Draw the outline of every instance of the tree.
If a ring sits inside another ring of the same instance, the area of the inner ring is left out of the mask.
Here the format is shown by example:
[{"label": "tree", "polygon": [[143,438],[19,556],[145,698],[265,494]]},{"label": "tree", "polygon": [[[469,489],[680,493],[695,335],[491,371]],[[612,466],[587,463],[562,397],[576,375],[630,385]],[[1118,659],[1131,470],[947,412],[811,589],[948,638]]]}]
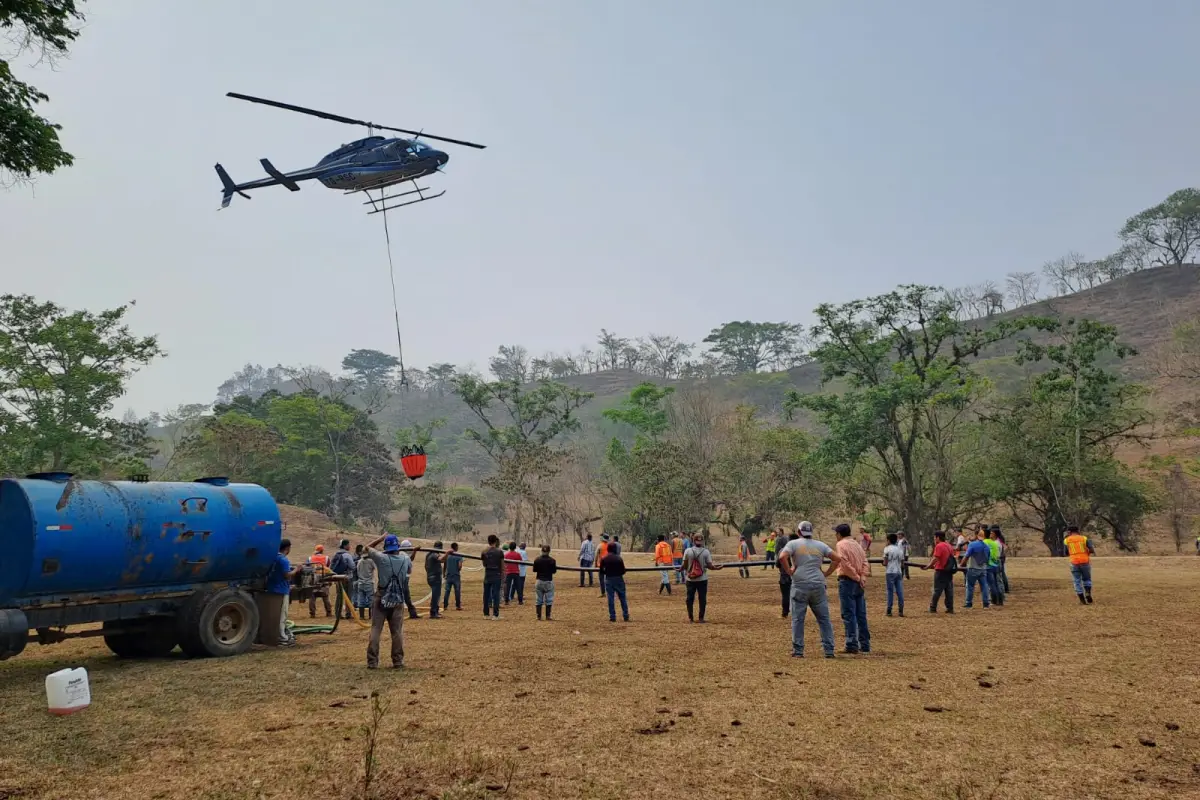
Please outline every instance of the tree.
[{"label": "tree", "polygon": [[429,378],[431,384],[430,389],[440,397],[443,396],[452,389],[451,384],[457,373],[457,369],[455,365],[447,363],[439,363],[430,366],[426,372]]},{"label": "tree", "polygon": [[[161,416],[159,423],[162,429],[158,447],[160,455],[164,457],[165,461],[159,470],[156,480],[177,480],[185,477],[182,471],[189,466],[186,461],[184,444],[194,436],[205,423],[205,415],[211,407],[205,404],[182,404]],[[199,476],[191,474],[192,478]]]},{"label": "tree", "polygon": [[1200,252],[1200,189],[1186,188],[1173,193],[1160,203],[1129,218],[1118,234],[1128,244],[1148,245],[1156,254],[1158,263],[1176,265],[1183,264]]},{"label": "tree", "polygon": [[638,437],[653,440],[664,434],[669,426],[668,412],[664,406],[665,400],[676,390],[672,387],[661,387],[651,382],[643,382],[633,389],[629,396],[616,407],[604,410],[601,416],[611,421],[629,425],[636,431]]},{"label": "tree", "polygon": [[136,337],[123,322],[128,305],[96,313],[81,311],[70,312],[52,302],[41,303],[29,295],[0,295],[0,467],[6,472],[67,471],[100,476],[115,460],[127,458],[130,430],[108,415],[131,375],[162,353],[155,337]]},{"label": "tree", "polygon": [[820,478],[821,474],[809,457],[817,445],[814,437],[798,428],[772,425],[757,418],[755,408],[739,407],[728,438],[714,463],[714,491],[734,519],[760,518],[770,521],[785,513],[795,516],[811,518],[829,505],[829,499],[833,494]]},{"label": "tree", "polygon": [[498,355],[493,357],[489,361],[489,368],[499,382],[512,381],[523,384],[528,381],[530,364],[528,351],[523,346],[517,345],[510,346],[502,345],[498,348]]},{"label": "tree", "polygon": [[1037,301],[1040,282],[1037,272],[1011,272],[1006,277],[1006,287],[1008,299],[1013,306],[1017,308],[1033,304]]},{"label": "tree", "polygon": [[510,499],[516,533],[526,521],[534,531],[546,518],[549,509],[541,490],[544,484],[556,476],[568,451],[559,438],[579,430],[580,424],[575,412],[594,396],[560,383],[545,381],[528,391],[517,379],[487,382],[470,375],[460,375],[454,382],[454,391],[483,425],[483,429],[468,428],[464,435],[479,445],[492,460],[496,471],[482,482]]},{"label": "tree", "polygon": [[373,349],[357,349],[352,351],[343,359],[342,364],[343,369],[354,374],[358,380],[370,386],[381,385],[386,383],[392,372],[400,363],[398,358],[389,354]]},{"label": "tree", "polygon": [[1145,389],[1123,381],[1117,372],[1101,363],[1107,358],[1124,359],[1136,351],[1120,343],[1115,327],[1088,320],[1036,320],[1037,328],[1055,337],[1049,345],[1031,340],[1022,341],[1016,359],[1020,363],[1046,361],[1050,369],[1027,380],[1020,392],[1000,400],[985,416],[988,439],[987,466],[992,495],[1006,503],[1023,526],[1042,532],[1044,543],[1053,555],[1064,555],[1063,539],[1068,524],[1078,524],[1083,530],[1102,522],[1101,534],[1111,533],[1121,549],[1136,550],[1135,524],[1155,506],[1149,489],[1114,457],[1121,444],[1143,442],[1151,417],[1142,404]]},{"label": "tree", "polygon": [[[62,127],[51,122],[34,111],[37,105],[48,100],[48,96],[15,77],[7,60],[0,58],[0,173],[10,173],[16,181],[31,179],[37,173],[48,174],[73,163],[73,157],[62,148],[58,134]],[[43,61],[66,55],[68,46],[79,35],[76,26],[85,19],[73,0],[0,0],[0,29],[5,31],[7,39],[17,45],[18,53],[31,49],[38,50]]]},{"label": "tree", "polygon": [[692,345],[683,342],[674,336],[651,334],[638,341],[641,359],[654,376],[664,379],[672,379],[678,377],[683,362],[693,349]]},{"label": "tree", "polygon": [[949,456],[965,411],[981,393],[981,380],[966,363],[989,345],[1010,336],[1024,324],[1021,320],[996,323],[986,329],[970,328],[955,319],[953,304],[932,287],[903,286],[887,294],[836,306],[824,303],[815,310],[819,322],[812,330],[819,343],[813,354],[822,367],[822,385],[838,379],[847,387],[839,393],[803,394],[791,390],[785,403],[789,413],[806,408],[829,430],[815,454],[826,469],[850,471],[868,468],[876,479],[860,487],[876,501],[889,507],[916,548],[928,546],[937,524],[948,522],[960,509],[946,506],[952,497],[940,489],[953,479],[954,462]]},{"label": "tree", "polygon": [[736,321],[726,323],[715,329],[703,340],[718,357],[723,368],[730,373],[756,372],[765,367],[776,369],[782,368],[793,360],[798,350],[802,329],[800,325],[783,323]]},{"label": "tree", "polygon": [[602,328],[598,340],[601,350],[602,363],[604,368],[614,370],[620,368],[622,352],[631,344],[629,339],[619,337]]},{"label": "tree", "polygon": [[255,399],[273,389],[279,389],[288,379],[287,370],[279,365],[268,369],[256,364],[247,363],[244,367],[220,385],[217,391],[216,404],[230,404],[236,397],[243,396]]},{"label": "tree", "polygon": [[365,411],[350,406],[341,398],[324,396],[309,388],[286,397],[273,390],[253,400],[243,395],[228,405],[217,405],[197,434],[185,445],[186,455],[210,473],[259,483],[269,489],[278,501],[315,509],[342,523],[360,519],[383,522],[392,508],[390,491],[399,477],[390,454],[379,440],[377,427]]},{"label": "tree", "polygon": [[1070,251],[1065,255],[1044,264],[1041,270],[1059,296],[1080,291],[1084,288],[1083,275],[1086,270],[1082,268],[1087,262],[1082,255],[1074,251]]}]

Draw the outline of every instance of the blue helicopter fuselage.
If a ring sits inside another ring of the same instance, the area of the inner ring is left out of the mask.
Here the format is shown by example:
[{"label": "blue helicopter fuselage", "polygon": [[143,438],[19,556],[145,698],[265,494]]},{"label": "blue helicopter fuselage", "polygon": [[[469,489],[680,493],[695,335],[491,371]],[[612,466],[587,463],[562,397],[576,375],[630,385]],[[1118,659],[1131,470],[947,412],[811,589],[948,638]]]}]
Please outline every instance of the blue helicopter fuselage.
[{"label": "blue helicopter fuselage", "polygon": [[315,167],[303,172],[310,173],[326,187],[346,191],[355,191],[380,188],[430,175],[449,161],[448,155],[421,142],[406,139],[372,136],[345,145],[322,158]]}]

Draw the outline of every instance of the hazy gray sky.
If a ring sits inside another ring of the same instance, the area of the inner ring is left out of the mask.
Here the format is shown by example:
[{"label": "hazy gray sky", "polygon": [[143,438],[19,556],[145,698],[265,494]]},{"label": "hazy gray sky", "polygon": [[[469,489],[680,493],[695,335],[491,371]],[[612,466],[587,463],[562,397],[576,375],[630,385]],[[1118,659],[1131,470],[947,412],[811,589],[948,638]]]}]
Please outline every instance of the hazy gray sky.
[{"label": "hazy gray sky", "polygon": [[395,349],[382,221],[364,214],[358,200],[309,182],[298,194],[267,188],[219,213],[218,160],[238,181],[261,177],[260,157],[292,170],[361,135],[359,129],[225,98],[235,91],[488,144],[485,152],[452,147],[447,176],[431,179],[447,195],[391,216],[408,364],[484,362],[500,343],[520,343],[534,351],[576,349],[605,327],[624,336],[666,331],[695,341],[730,319],[809,321],[814,305],[888,290],[902,281],[958,285],[1037,266],[1069,249],[1104,256],[1124,218],[1200,176],[1195,45],[1200,6],[1195,0],[937,0],[783,1],[515,0],[475,1],[115,0],[87,2],[88,25],[59,71],[16,69],[53,97],[44,112],[61,124],[76,165],[27,189],[0,193],[2,289],[96,310],[137,298],[130,322],[139,333],[157,333],[170,355],[141,372],[123,403],[143,412],[212,399],[217,385],[245,362],[336,365],[352,347]]}]

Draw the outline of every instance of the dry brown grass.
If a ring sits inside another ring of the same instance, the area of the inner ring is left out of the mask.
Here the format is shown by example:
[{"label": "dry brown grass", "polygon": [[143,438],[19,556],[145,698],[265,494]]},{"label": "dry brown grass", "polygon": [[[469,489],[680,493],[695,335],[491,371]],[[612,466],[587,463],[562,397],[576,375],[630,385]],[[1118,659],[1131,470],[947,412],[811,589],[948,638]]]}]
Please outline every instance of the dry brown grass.
[{"label": "dry brown grass", "polygon": [[[481,619],[479,573],[468,573],[465,610],[441,621],[406,622],[407,670],[365,670],[366,633],[351,625],[332,636],[307,636],[295,650],[261,650],[231,660],[120,662],[96,639],[32,649],[0,666],[1,799],[131,798],[214,800],[357,797],[372,690],[389,706],[379,731],[377,798],[606,798],[686,796],[757,798],[931,798],[1182,797],[1200,793],[1200,630],[1194,593],[1200,558],[1098,558],[1095,567],[1097,605],[1077,605],[1063,561],[1013,559],[1014,594],[1005,609],[928,616],[929,573],[913,573],[906,618],[884,618],[882,577],[869,587],[874,654],[833,660],[789,658],[788,625],[779,618],[775,573],[756,570],[749,581],[728,569],[714,578],[707,626],[687,625],[681,593],[658,597],[656,573],[630,576],[632,624],[610,623],[595,590],[580,590],[573,574],[560,577],[554,623],[535,622],[532,601],[505,609],[499,623]],[[79,714],[57,719],[44,712],[43,676],[66,665],[84,665],[92,675],[93,707]],[[809,653],[817,652],[815,626],[809,621]]]}]

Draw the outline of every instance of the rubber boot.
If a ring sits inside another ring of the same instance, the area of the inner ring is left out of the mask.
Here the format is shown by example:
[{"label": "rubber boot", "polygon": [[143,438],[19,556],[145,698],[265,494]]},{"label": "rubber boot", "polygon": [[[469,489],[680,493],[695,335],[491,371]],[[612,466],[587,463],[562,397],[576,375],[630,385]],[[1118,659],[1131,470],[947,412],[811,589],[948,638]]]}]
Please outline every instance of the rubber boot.
[{"label": "rubber boot", "polygon": [[537,619],[540,621],[542,618],[542,606],[538,606],[536,607]]},{"label": "rubber boot", "polygon": [[672,589],[670,583],[666,584],[667,594],[670,595],[672,594]]},{"label": "rubber boot", "polygon": [[1085,599],[1085,595],[1082,593],[1078,593],[1078,597],[1080,604],[1085,605],[1087,604],[1087,600]]},{"label": "rubber boot", "polygon": [[547,604],[546,609],[546,621],[551,621],[552,606]]},{"label": "rubber boot", "polygon": [[660,595],[663,593],[663,586],[665,585],[660,584],[658,592]]},{"label": "rubber boot", "polygon": [[1092,593],[1090,588],[1086,588],[1086,603],[1091,604],[1093,603]]}]

